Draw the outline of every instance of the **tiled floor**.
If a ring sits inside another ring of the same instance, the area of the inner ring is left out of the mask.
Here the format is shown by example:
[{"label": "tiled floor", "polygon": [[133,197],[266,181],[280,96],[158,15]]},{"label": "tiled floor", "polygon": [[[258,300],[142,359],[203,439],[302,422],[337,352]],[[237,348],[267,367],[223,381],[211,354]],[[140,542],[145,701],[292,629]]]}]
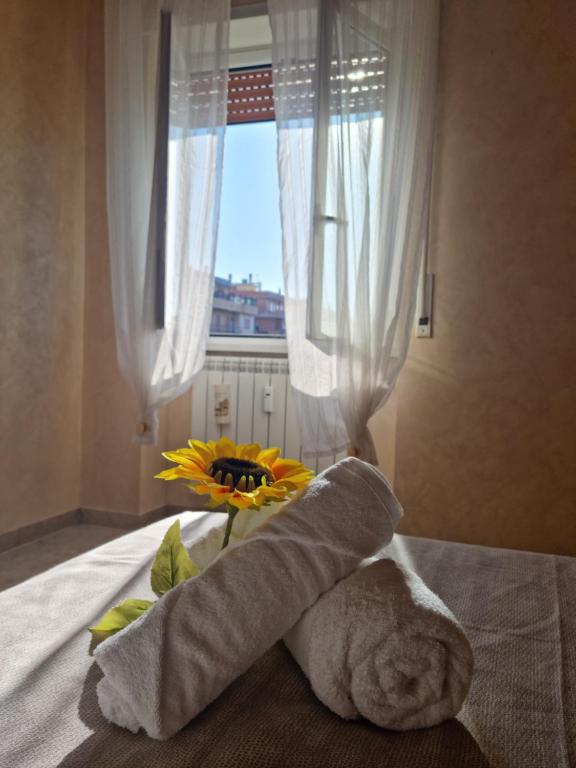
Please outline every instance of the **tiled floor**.
[{"label": "tiled floor", "polygon": [[8,589],[62,562],[118,537],[128,532],[122,529],[96,525],[80,524],[67,527],[43,536],[36,540],[0,553],[0,590]]}]

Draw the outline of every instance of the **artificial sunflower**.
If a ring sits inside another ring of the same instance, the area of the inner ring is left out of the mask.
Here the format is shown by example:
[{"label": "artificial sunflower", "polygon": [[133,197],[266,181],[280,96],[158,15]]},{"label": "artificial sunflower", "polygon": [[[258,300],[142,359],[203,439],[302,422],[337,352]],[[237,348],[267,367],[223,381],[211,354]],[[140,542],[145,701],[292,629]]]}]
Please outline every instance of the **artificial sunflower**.
[{"label": "artificial sunflower", "polygon": [[314,473],[297,460],[280,458],[280,448],[262,449],[259,444],[236,444],[226,436],[216,441],[209,441],[189,440],[189,447],[163,453],[164,457],[178,465],[160,473],[155,477],[166,480],[186,480],[189,488],[200,495],[210,495],[212,508],[226,504],[229,517],[223,546],[227,545],[234,517],[239,509],[259,509],[265,504],[287,500],[291,493],[306,487]]}]

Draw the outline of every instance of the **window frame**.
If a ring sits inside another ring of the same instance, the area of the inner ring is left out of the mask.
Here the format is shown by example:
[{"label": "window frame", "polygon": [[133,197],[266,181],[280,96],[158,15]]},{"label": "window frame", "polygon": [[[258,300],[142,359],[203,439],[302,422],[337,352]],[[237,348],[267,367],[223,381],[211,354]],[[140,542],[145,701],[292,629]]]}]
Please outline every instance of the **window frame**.
[{"label": "window frame", "polygon": [[226,335],[209,336],[206,350],[208,354],[221,355],[225,355],[229,353],[233,355],[243,355],[254,357],[287,356],[288,349],[286,337],[278,337],[263,335],[256,335],[244,336],[239,335]]}]

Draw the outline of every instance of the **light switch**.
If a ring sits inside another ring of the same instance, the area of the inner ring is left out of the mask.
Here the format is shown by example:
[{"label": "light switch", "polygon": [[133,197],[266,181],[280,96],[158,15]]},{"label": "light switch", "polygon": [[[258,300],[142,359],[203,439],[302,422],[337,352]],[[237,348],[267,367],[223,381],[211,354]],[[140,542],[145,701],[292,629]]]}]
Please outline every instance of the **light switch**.
[{"label": "light switch", "polygon": [[273,412],[273,389],[272,385],[268,385],[264,387],[263,402],[263,408],[264,412],[269,413]]},{"label": "light switch", "polygon": [[419,288],[416,333],[416,338],[432,338],[434,283],[434,273],[423,272],[421,276],[421,283]]},{"label": "light switch", "polygon": [[418,319],[417,330],[416,334],[418,338],[431,338],[431,325],[429,317],[422,317]]}]

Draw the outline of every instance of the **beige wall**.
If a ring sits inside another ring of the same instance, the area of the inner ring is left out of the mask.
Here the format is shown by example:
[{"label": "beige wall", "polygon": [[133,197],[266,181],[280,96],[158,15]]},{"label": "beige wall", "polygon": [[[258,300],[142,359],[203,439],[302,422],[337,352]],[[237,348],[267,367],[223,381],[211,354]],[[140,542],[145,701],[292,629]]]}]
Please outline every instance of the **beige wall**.
[{"label": "beige wall", "polygon": [[[574,54],[575,4],[570,0],[510,3],[499,0],[451,0],[444,2],[440,54],[440,90],[432,253],[436,290],[434,340],[413,340],[410,357],[398,383],[394,412],[386,417],[395,427],[394,485],[406,508],[405,533],[509,547],[576,554],[576,58]],[[389,429],[376,427],[378,443],[389,452]]]},{"label": "beige wall", "polygon": [[104,73],[104,33],[102,0],[91,0],[88,23],[86,86],[86,253],[85,348],[83,387],[83,438],[81,503],[84,507],[137,514],[166,504],[166,489],[164,484],[152,477],[164,466],[160,453],[164,439],[166,419],[162,420],[159,446],[143,448],[132,442],[138,415],[134,399],[117,366],[107,236],[105,173]]},{"label": "beige wall", "polygon": [[85,3],[81,0],[20,0],[2,5],[0,32],[0,201],[0,533],[76,508],[79,502],[84,263],[84,93]]}]

